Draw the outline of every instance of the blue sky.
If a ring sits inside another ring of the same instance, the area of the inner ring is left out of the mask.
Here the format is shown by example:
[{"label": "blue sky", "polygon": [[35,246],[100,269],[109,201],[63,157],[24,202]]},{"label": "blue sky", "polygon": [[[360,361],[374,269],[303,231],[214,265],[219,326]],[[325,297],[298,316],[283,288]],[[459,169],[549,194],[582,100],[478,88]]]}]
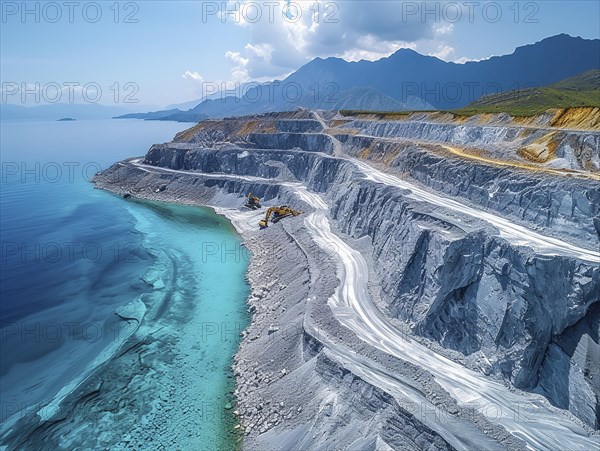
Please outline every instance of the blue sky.
[{"label": "blue sky", "polygon": [[[125,96],[139,101],[139,106],[162,106],[201,98],[208,83],[231,86],[252,80],[264,81],[283,77],[317,56],[337,56],[350,60],[382,58],[403,47],[457,62],[511,53],[518,46],[535,42],[552,35],[565,33],[590,39],[600,37],[600,6],[598,1],[479,2],[320,1],[276,2],[243,0],[236,2],[169,2],[153,1],[131,2],[66,2],[29,2],[25,13],[20,2],[2,1],[1,36],[1,76],[3,88],[20,89],[26,84],[32,90],[47,90],[40,97],[52,97],[57,85],[63,89],[62,101],[67,100],[69,88],[79,95],[78,87],[68,88],[67,84],[101,89],[100,104],[123,104]],[[22,103],[22,95],[4,92],[2,102]],[[33,94],[24,97],[27,105],[36,100]],[[231,12],[223,16],[223,5]]]}]

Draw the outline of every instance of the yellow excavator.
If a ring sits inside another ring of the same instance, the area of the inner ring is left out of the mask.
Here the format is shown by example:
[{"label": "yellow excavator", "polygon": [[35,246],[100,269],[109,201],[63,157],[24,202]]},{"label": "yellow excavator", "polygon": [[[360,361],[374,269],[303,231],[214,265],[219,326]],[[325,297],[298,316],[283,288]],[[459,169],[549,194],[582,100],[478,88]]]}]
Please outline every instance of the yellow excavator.
[{"label": "yellow excavator", "polygon": [[261,208],[260,199],[252,194],[253,193],[249,193],[247,197],[247,201],[245,205],[246,207],[251,209],[254,210],[259,209]]},{"label": "yellow excavator", "polygon": [[267,210],[266,214],[264,219],[259,222],[260,229],[268,228],[269,220],[272,217],[271,223],[275,223],[279,221],[279,220],[289,216],[297,216],[303,213],[299,211],[294,210],[289,207],[284,205],[279,207],[272,207]]}]

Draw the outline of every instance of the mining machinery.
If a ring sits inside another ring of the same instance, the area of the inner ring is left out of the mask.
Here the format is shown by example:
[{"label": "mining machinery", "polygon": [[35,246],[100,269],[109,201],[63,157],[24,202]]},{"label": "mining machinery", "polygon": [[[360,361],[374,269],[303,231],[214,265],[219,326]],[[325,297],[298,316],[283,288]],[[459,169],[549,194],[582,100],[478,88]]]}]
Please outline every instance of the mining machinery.
[{"label": "mining machinery", "polygon": [[269,223],[270,219],[273,224],[284,218],[290,216],[297,216],[303,213],[302,212],[292,209],[286,205],[278,207],[272,207],[268,209],[266,213],[265,218],[260,221],[259,225],[261,229],[267,228]]},{"label": "mining machinery", "polygon": [[249,193],[247,197],[247,201],[245,205],[246,207],[251,209],[254,210],[259,209],[261,208],[260,199],[252,194],[253,193]]}]

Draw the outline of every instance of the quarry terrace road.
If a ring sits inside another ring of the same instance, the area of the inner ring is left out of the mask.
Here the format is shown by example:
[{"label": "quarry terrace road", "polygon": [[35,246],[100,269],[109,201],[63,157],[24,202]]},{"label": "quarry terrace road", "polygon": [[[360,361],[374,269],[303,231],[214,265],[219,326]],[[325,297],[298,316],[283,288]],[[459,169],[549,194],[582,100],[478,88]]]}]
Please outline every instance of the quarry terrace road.
[{"label": "quarry terrace road", "polygon": [[[485,220],[497,228],[501,237],[514,244],[524,246],[531,246],[539,255],[556,256],[568,256],[600,264],[600,252],[590,250],[568,243],[557,238],[542,235],[523,226],[515,224],[509,220],[492,213],[465,205],[457,201],[432,192],[427,191],[397,177],[378,170],[363,162],[350,158],[342,158],[351,162],[364,174],[366,178],[375,182],[411,191],[411,193],[402,195],[418,201],[425,202],[462,213],[472,217]],[[257,182],[275,183],[292,187],[298,184],[250,176],[241,176],[233,174],[213,173],[203,173],[186,170],[178,170],[154,166],[141,163],[141,159],[130,160],[130,163],[146,171],[161,171],[191,175],[195,174],[215,178],[227,178]],[[461,222],[461,218],[455,218],[456,222]],[[330,158],[335,158],[328,155],[322,154]]]},{"label": "quarry terrace road", "polygon": [[[467,215],[487,221],[498,229],[501,237],[512,243],[519,245],[531,246],[541,255],[563,255],[597,263],[600,263],[600,253],[567,243],[559,239],[542,235],[523,226],[515,224],[509,220],[494,214],[465,205],[455,200],[422,189],[393,175],[387,174],[372,167],[365,163],[352,159],[352,161],[365,175],[369,179],[382,184],[393,186],[412,191],[406,197],[457,211]],[[461,220],[456,217],[457,222]]]},{"label": "quarry terrace road", "polygon": [[[340,283],[336,292],[328,302],[337,319],[368,344],[398,358],[415,364],[431,373],[439,384],[462,406],[475,407],[493,423],[500,424],[514,435],[524,440],[531,449],[563,449],[567,442],[572,450],[598,449],[600,442],[592,437],[565,412],[553,407],[540,396],[514,391],[436,353],[396,329],[384,317],[372,300],[368,291],[368,265],[363,256],[331,231],[327,216],[328,206],[319,194],[309,192],[302,184],[281,182],[290,188],[303,200],[314,206],[317,210],[305,217],[305,224],[317,244],[330,252],[334,243],[336,251],[333,255],[340,261],[338,268]],[[544,247],[573,252],[572,248],[577,249],[578,254],[595,258],[597,254],[523,229],[525,239],[534,238],[548,244]],[[140,164],[139,159],[130,162],[146,171],[159,171],[224,178],[228,177],[255,181],[258,177],[232,176],[225,174],[206,174],[198,172],[175,170]],[[392,176],[380,172],[361,162],[355,162],[369,176],[380,182],[402,187],[409,184]],[[369,376],[370,381],[381,379],[380,383],[372,382],[385,390],[391,385],[402,391],[401,383],[391,372],[382,377],[380,371]],[[354,361],[354,366],[365,369],[365,357],[341,349],[332,351]],[[430,197],[436,202],[440,197],[417,188],[418,196]],[[476,211],[478,215],[486,214],[452,201],[456,209]],[[490,214],[493,220],[502,224],[503,219]],[[274,180],[262,179],[273,184]],[[510,232],[515,226],[506,221],[511,227]],[[517,227],[517,235],[523,232]],[[493,414],[489,412],[490,407],[494,408]]]}]

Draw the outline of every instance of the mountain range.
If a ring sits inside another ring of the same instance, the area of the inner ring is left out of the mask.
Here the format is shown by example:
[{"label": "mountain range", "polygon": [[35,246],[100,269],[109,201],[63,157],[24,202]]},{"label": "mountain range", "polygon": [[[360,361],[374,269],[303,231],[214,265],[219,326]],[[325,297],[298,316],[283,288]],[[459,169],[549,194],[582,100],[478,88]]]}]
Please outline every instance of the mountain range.
[{"label": "mountain range", "polygon": [[316,58],[284,79],[262,84],[246,84],[246,91],[241,97],[231,96],[206,99],[190,109],[182,110],[197,102],[192,101],[149,113],[131,113],[120,107],[63,104],[43,105],[28,108],[9,104],[0,104],[1,119],[58,119],[62,117],[91,118],[111,117],[196,122],[209,117],[214,118],[290,110],[300,107],[315,109],[396,111],[409,110],[447,110],[460,109],[486,95],[549,85],[590,70],[600,69],[600,39],[589,40],[562,34],[544,39],[536,43],[519,47],[511,54],[461,64],[443,61],[435,57],[423,55],[409,49],[401,49],[388,57],[375,61],[348,62],[340,58]]},{"label": "mountain range", "polygon": [[339,58],[316,58],[283,80],[248,89],[242,98],[232,96],[206,100],[186,112],[154,112],[152,117],[140,117],[149,119],[186,120],[200,120],[207,117],[220,117],[290,110],[298,106],[306,108],[393,111],[406,110],[459,109],[486,95],[520,89],[545,86],[590,70],[600,68],[600,39],[588,40],[561,34],[516,49],[512,54],[461,64],[443,61],[435,57],[422,55],[410,49],[400,49],[389,57],[374,61],[348,62]]}]

